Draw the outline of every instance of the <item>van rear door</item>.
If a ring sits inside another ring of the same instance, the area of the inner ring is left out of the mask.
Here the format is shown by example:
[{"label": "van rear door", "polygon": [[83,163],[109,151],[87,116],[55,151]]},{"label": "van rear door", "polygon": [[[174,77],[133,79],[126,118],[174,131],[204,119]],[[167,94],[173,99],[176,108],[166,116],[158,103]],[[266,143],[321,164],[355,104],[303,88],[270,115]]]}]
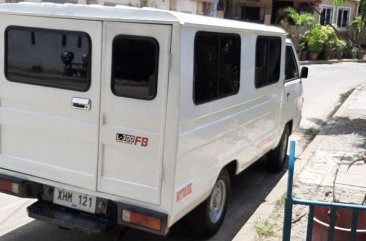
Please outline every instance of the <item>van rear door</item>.
[{"label": "van rear door", "polygon": [[106,22],[104,26],[103,75],[101,102],[100,148],[98,190],[104,192],[149,203],[159,204],[162,174],[163,149],[166,111],[171,33],[171,25]]},{"label": "van rear door", "polygon": [[102,26],[102,22],[23,16],[9,16],[1,18],[0,25],[0,39],[5,40],[5,44],[0,44],[0,66],[4,67],[0,72],[0,168],[11,170],[91,190],[96,190],[98,149],[100,82],[100,62]]}]

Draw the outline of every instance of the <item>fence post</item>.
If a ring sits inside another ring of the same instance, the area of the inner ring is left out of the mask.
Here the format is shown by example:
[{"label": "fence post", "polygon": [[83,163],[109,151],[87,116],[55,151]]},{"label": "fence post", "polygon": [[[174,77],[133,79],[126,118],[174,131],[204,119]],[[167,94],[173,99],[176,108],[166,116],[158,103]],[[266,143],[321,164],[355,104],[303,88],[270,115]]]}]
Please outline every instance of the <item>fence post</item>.
[{"label": "fence post", "polygon": [[291,231],[292,211],[292,207],[293,201],[292,197],[293,179],[294,172],[295,152],[296,142],[291,140],[290,145],[289,168],[288,169],[288,178],[287,191],[285,203],[284,225],[283,228],[283,241],[290,241],[291,237]]}]

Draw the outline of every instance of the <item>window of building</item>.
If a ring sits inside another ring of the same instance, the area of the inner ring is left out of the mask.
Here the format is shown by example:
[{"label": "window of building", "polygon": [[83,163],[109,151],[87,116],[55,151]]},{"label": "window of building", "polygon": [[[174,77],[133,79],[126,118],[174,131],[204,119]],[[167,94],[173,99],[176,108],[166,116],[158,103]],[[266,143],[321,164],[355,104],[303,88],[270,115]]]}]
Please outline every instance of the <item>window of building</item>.
[{"label": "window of building", "polygon": [[230,34],[207,32],[198,32],[195,37],[194,50],[194,92],[193,96],[195,104],[200,104],[236,94],[238,93],[240,85],[240,63],[241,43],[240,36],[236,34]]},{"label": "window of building", "polygon": [[112,92],[118,96],[150,100],[156,97],[157,90],[158,73],[159,53],[159,45],[156,39],[149,37],[141,37],[135,36],[119,35],[113,40],[112,55]]},{"label": "window of building", "polygon": [[349,23],[350,9],[338,9],[337,24],[338,27],[347,27]]},{"label": "window of building", "polygon": [[260,23],[264,21],[261,21],[260,10],[261,10],[260,7],[254,7],[242,6],[241,9],[241,19],[246,21]]},{"label": "window of building", "polygon": [[289,46],[287,46],[286,49],[285,69],[285,81],[288,81],[299,78],[298,66],[297,66],[295,57],[293,49]]},{"label": "window of building", "polygon": [[6,37],[5,72],[6,78],[10,81],[36,85],[81,91],[87,91],[90,86],[91,50],[91,41],[89,36],[85,33],[80,32],[52,30],[22,27],[9,27],[6,31]]},{"label": "window of building", "polygon": [[277,37],[259,36],[256,43],[256,54],[255,77],[255,87],[258,88],[272,84],[279,80],[280,72],[281,48],[281,38]]},{"label": "window of building", "polygon": [[333,8],[331,7],[322,7],[322,11],[320,17],[320,25],[325,25],[332,24],[333,22]]}]

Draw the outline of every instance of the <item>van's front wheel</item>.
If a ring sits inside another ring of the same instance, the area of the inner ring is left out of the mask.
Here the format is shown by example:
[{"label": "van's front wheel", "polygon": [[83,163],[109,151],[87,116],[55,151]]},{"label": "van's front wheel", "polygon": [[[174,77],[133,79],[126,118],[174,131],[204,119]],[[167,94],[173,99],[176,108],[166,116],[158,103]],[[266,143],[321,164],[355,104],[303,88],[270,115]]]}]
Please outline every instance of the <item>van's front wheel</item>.
[{"label": "van's front wheel", "polygon": [[288,140],[290,135],[290,130],[288,125],[286,125],[282,134],[281,139],[277,147],[273,150],[269,152],[267,156],[267,160],[268,166],[270,171],[277,172],[282,171],[286,163],[287,155]]},{"label": "van's front wheel", "polygon": [[209,237],[213,235],[217,232],[221,225],[224,219],[226,213],[228,202],[228,198],[230,194],[230,177],[228,171],[225,169],[223,169],[220,174],[217,180],[209,197],[201,204],[191,213],[190,221],[190,225],[194,232],[198,235],[202,237]]}]

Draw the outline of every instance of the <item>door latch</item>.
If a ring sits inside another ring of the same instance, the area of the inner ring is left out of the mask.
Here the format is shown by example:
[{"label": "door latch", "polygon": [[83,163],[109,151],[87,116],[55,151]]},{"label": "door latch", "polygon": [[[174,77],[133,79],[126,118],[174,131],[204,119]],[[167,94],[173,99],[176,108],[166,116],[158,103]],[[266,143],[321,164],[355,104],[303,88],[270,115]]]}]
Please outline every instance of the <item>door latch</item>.
[{"label": "door latch", "polygon": [[76,109],[86,110],[90,110],[91,108],[91,100],[87,98],[75,97],[73,97],[72,100],[72,107]]}]

